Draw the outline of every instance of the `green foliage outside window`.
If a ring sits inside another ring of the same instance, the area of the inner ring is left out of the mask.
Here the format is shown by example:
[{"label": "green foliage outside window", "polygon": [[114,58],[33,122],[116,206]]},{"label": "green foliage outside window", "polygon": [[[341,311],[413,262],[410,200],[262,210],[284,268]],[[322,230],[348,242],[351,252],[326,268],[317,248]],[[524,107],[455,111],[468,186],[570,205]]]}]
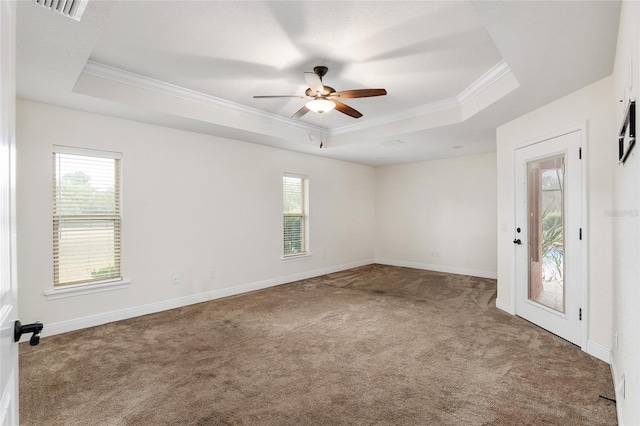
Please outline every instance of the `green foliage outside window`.
[{"label": "green foliage outside window", "polygon": [[287,255],[299,253],[303,251],[303,222],[302,217],[296,216],[284,216],[284,254]]},{"label": "green foliage outside window", "polygon": [[564,267],[563,263],[564,251],[564,235],[562,215],[561,211],[544,211],[542,215],[542,257],[544,261],[545,271],[545,281],[555,280],[562,285]]}]

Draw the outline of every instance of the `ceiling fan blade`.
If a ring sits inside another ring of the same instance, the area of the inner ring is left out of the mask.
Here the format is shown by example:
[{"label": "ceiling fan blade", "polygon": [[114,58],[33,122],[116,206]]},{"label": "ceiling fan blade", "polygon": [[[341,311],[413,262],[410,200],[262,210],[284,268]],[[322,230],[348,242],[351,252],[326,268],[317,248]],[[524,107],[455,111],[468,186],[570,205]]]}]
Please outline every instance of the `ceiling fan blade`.
[{"label": "ceiling fan blade", "polygon": [[388,94],[385,89],[357,89],[355,90],[350,90],[335,92],[330,95],[330,97],[338,97],[346,99],[351,98],[358,98],[380,96]]},{"label": "ceiling fan blade", "polygon": [[298,110],[291,118],[293,119],[297,119],[301,117],[310,111],[306,106],[304,106]]},{"label": "ceiling fan blade", "polygon": [[312,72],[304,72],[304,77],[306,82],[309,86],[310,90],[311,88],[314,93],[322,93],[324,89],[324,87],[320,78],[318,75]]},{"label": "ceiling fan blade", "polygon": [[302,99],[306,97],[307,96],[293,95],[260,95],[256,96],[253,96],[253,98],[298,98]]},{"label": "ceiling fan blade", "polygon": [[347,105],[334,99],[332,100],[336,105],[335,109],[338,111],[355,118],[359,118],[362,117],[362,113]]}]

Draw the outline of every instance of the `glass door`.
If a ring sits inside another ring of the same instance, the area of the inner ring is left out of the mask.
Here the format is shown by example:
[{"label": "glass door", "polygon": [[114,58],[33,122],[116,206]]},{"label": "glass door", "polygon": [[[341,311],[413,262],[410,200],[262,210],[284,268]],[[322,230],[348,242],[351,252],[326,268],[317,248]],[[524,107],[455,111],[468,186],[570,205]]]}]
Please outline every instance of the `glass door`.
[{"label": "glass door", "polygon": [[536,302],[562,313],[565,313],[564,266],[564,229],[564,154],[527,162],[528,231],[528,250],[529,268],[528,296],[529,300]]},{"label": "glass door", "polygon": [[581,131],[576,131],[520,148],[514,152],[515,200],[514,248],[515,270],[515,308],[516,314],[573,343],[582,345],[584,339],[583,304],[586,291],[585,283],[582,279],[586,242],[582,240],[582,207],[583,201],[582,188]]}]

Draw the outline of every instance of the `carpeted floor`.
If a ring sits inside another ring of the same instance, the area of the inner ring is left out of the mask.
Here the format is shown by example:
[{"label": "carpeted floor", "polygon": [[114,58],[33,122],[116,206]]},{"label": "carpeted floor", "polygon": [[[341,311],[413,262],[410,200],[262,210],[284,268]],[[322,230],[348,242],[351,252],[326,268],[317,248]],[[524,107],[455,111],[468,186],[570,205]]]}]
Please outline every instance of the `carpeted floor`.
[{"label": "carpeted floor", "polygon": [[598,397],[614,395],[609,366],[561,339],[495,308],[496,282],[492,280],[379,265],[371,265],[303,281],[43,339],[38,347],[20,344],[20,413],[22,425],[491,425],[616,425],[615,404]]}]

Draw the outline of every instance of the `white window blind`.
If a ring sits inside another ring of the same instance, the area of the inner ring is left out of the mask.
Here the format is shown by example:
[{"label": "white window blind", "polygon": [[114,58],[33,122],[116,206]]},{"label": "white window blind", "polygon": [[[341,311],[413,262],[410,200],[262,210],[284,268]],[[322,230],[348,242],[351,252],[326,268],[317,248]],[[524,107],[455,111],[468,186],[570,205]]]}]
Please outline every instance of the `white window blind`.
[{"label": "white window blind", "polygon": [[54,262],[54,287],[121,280],[121,220],[120,197],[120,167],[121,155],[117,153],[62,147],[54,147],[53,160],[53,240]]},{"label": "white window blind", "polygon": [[307,254],[309,250],[309,182],[307,176],[288,174],[284,174],[283,179],[283,205],[284,237],[284,256],[286,257]]}]

